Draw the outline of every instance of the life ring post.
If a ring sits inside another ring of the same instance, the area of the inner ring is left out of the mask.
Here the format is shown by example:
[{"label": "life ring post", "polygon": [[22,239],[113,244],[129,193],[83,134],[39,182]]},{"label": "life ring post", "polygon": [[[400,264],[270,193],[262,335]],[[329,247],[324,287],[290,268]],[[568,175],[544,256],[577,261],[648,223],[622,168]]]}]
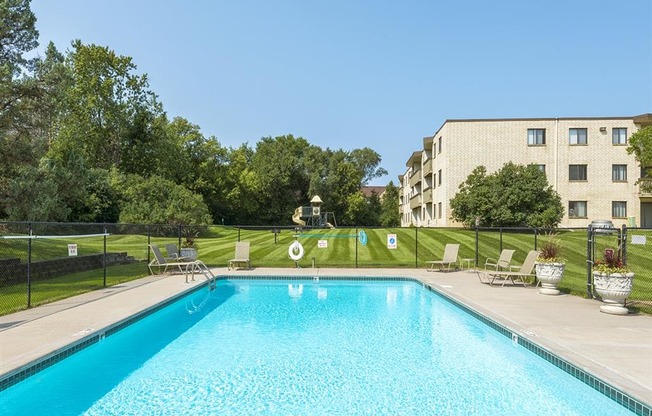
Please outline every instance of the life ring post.
[{"label": "life ring post", "polygon": [[298,269],[299,267],[300,269],[299,262],[303,257],[305,253],[304,249],[300,242],[296,240],[289,246],[288,251],[288,255],[290,259],[294,261]]}]

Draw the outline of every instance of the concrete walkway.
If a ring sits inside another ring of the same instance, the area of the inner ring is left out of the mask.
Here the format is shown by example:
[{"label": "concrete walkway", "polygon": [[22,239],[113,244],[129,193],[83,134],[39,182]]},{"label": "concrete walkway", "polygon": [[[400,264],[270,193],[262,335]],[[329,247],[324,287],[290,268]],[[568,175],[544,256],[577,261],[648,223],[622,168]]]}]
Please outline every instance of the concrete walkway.
[{"label": "concrete walkway", "polygon": [[[551,296],[539,295],[537,289],[518,286],[492,287],[480,283],[475,273],[471,271],[444,273],[413,269],[295,269],[259,268],[252,270],[228,271],[224,268],[213,269],[217,276],[387,276],[402,276],[416,278],[527,339],[650,406],[652,402],[652,317],[640,315],[614,316],[599,312],[600,302],[569,295]],[[201,279],[187,284],[181,275],[169,276],[153,276],[13,314],[0,317],[0,379],[65,348],[72,343],[79,342],[171,297],[186,292],[203,283]]]}]

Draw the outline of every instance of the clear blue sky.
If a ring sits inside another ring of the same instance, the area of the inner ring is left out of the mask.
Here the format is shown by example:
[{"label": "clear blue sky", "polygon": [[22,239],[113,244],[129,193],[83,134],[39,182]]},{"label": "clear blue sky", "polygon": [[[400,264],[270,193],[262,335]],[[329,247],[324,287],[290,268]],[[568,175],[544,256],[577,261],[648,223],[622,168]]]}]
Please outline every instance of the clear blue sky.
[{"label": "clear blue sky", "polygon": [[151,89],[157,93],[170,117],[181,116],[200,126],[205,136],[216,136],[223,146],[237,147],[246,141],[252,148],[261,137],[293,134],[321,147],[351,149],[369,146],[378,152],[389,175],[372,183],[381,186],[405,172],[405,164],[411,153],[422,148],[422,137],[432,135],[447,118],[484,118],[603,116],[628,116],[652,112],[652,0],[447,1],[349,1],[133,0],[32,0],[42,51],[50,40],[63,52],[74,39],[109,47],[119,54],[132,57],[140,73],[148,73]]}]

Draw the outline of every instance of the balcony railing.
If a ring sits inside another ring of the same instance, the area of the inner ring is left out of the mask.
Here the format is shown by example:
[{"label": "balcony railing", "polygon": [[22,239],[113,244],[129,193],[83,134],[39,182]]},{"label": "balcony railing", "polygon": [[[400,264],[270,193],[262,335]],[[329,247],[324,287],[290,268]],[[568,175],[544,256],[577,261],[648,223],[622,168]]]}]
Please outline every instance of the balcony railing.
[{"label": "balcony railing", "polygon": [[417,208],[421,206],[421,194],[417,194],[410,199],[410,208],[413,209]]},{"label": "balcony railing", "polygon": [[425,204],[433,202],[432,201],[432,197],[433,191],[430,187],[430,189],[424,190],[423,193],[423,203]]},{"label": "balcony railing", "polygon": [[434,160],[430,159],[426,161],[423,166],[423,175],[426,176],[432,174],[433,170],[433,161]]},{"label": "balcony railing", "polygon": [[640,178],[638,182],[638,189],[639,197],[652,197],[652,178]]},{"label": "balcony railing", "polygon": [[419,171],[414,172],[412,176],[410,176],[409,183],[411,187],[416,185],[416,184],[421,182],[422,178],[421,177],[421,170],[417,170]]}]

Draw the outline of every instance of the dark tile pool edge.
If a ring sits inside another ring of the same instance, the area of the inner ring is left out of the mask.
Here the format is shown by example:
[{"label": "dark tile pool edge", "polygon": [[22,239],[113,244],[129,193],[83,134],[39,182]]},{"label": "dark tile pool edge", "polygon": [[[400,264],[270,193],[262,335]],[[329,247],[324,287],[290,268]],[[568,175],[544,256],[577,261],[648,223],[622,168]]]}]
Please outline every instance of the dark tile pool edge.
[{"label": "dark tile pool edge", "polygon": [[527,349],[602,394],[615,401],[622,406],[638,415],[645,416],[652,416],[652,407],[642,401],[637,399],[584,370],[576,366],[512,330],[500,324],[481,314],[470,307],[449,295],[430,285],[415,278],[414,280],[421,284],[429,290],[482,322],[519,345]]},{"label": "dark tile pool edge", "polygon": [[51,353],[39,358],[16,369],[10,371],[0,376],[0,392],[45,369],[70,356],[85,348],[94,344],[130,325],[173,303],[182,297],[206,287],[208,282],[183,291],[159,303],[146,308],[139,312],[104,328],[94,331],[90,334]]},{"label": "dark tile pool edge", "polygon": [[[410,281],[421,285],[428,290],[462,310],[527,349],[618,403],[622,406],[640,416],[652,416],[652,407],[636,399],[554,354],[519,334],[477,312],[470,307],[433,286],[414,277],[402,276],[286,276],[282,275],[252,276],[218,276],[216,280],[276,280],[335,281]],[[127,326],[132,324],[167,306],[190,293],[206,288],[208,282],[181,292],[161,302],[131,316],[93,333],[52,353],[38,359],[6,374],[0,376],[0,392],[81,350],[102,340]]]}]

